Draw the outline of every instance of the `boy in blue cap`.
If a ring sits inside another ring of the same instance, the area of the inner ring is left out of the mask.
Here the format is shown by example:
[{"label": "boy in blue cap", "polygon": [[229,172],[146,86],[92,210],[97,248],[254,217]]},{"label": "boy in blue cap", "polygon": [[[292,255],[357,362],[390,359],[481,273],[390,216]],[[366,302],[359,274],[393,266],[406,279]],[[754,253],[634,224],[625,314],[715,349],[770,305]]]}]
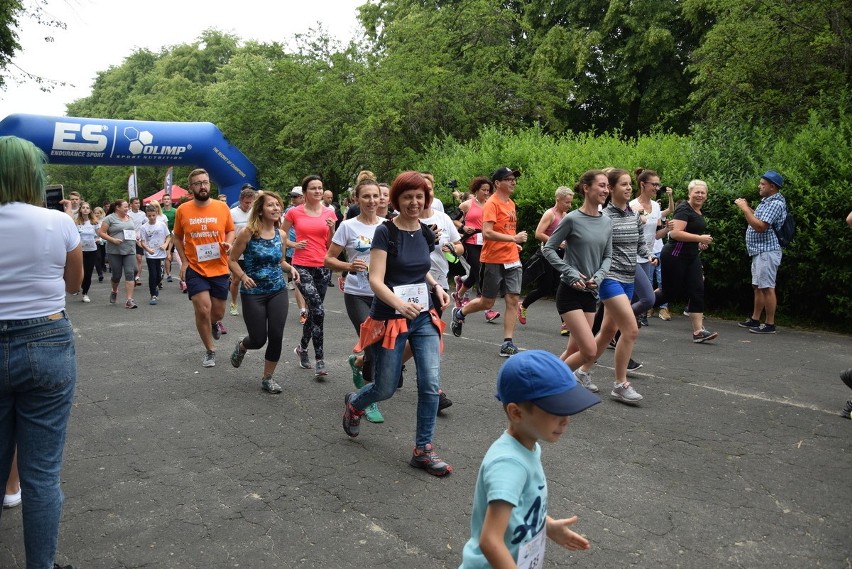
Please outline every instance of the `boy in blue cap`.
[{"label": "boy in blue cap", "polygon": [[570,550],[588,550],[590,541],[568,528],[577,521],[577,517],[556,520],[547,515],[547,483],[541,463],[541,450],[538,439],[556,443],[569,423],[569,417],[599,403],[600,399],[577,382],[572,372],[557,356],[543,350],[530,350],[515,355],[502,366],[497,377],[497,397],[502,403],[508,419],[508,428],[499,439],[492,444],[484,458],[478,474],[473,504],[470,540],[464,545],[461,569],[496,568],[513,568],[526,569],[542,566],[547,538]]}]

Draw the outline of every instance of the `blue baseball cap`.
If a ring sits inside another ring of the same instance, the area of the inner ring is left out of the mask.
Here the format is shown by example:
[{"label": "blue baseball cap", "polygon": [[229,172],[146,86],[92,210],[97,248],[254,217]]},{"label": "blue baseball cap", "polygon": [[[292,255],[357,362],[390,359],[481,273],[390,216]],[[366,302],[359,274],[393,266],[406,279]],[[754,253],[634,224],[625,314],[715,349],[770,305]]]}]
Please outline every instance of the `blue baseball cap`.
[{"label": "blue baseball cap", "polygon": [[577,382],[573,373],[563,361],[552,353],[542,350],[529,350],[514,355],[499,369],[497,380],[497,399],[505,404],[512,403],[531,402],[546,412],[559,416],[574,415],[600,402],[600,398]]},{"label": "blue baseball cap", "polygon": [[769,170],[760,177],[763,179],[765,179],[780,189],[783,185],[784,181],[783,177],[775,170]]}]

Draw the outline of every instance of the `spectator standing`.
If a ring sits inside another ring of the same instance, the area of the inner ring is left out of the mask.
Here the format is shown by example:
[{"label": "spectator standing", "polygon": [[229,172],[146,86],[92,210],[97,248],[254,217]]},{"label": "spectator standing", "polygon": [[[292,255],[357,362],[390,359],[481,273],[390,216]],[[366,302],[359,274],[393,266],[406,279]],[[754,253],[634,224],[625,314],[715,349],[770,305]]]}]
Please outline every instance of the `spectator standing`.
[{"label": "spectator standing", "polygon": [[83,259],[78,230],[70,216],[65,213],[40,207],[45,198],[45,154],[30,142],[13,136],[0,137],[0,241],[15,244],[0,256],[0,384],[0,487],[5,487],[16,447],[23,505],[22,514],[26,567],[30,569],[63,569],[55,564],[63,499],[60,478],[67,426],[73,402],[77,375],[74,333],[65,308],[65,293],[80,290],[83,274]]},{"label": "spectator standing", "polygon": [[[777,305],[777,297],[775,292],[777,272],[782,259],[782,249],[776,234],[787,217],[786,198],[779,192],[784,182],[783,178],[776,170],[769,170],[760,178],[758,189],[761,200],[756,209],[752,210],[745,198],[736,198],[735,203],[743,213],[748,225],[745,235],[746,247],[751,260],[751,270],[754,299],[752,315],[739,325],[756,334],[776,334],[775,318]],[[765,311],[765,322],[761,325],[760,318]]]}]

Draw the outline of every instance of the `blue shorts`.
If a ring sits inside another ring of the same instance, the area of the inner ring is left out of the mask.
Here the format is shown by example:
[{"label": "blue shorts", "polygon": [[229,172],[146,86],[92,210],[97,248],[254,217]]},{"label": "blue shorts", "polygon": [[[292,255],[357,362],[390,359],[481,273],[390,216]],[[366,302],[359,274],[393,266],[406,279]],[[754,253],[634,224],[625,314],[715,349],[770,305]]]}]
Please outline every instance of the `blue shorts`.
[{"label": "blue shorts", "polygon": [[608,300],[623,293],[630,301],[633,297],[635,285],[634,283],[623,283],[610,278],[605,278],[602,282],[599,291],[599,296],[602,301]]},{"label": "blue shorts", "polygon": [[216,299],[227,300],[229,289],[229,278],[228,274],[211,277],[206,277],[199,274],[189,266],[186,270],[185,284],[186,282],[188,297],[191,299],[193,295],[202,292],[208,291],[211,297]]}]

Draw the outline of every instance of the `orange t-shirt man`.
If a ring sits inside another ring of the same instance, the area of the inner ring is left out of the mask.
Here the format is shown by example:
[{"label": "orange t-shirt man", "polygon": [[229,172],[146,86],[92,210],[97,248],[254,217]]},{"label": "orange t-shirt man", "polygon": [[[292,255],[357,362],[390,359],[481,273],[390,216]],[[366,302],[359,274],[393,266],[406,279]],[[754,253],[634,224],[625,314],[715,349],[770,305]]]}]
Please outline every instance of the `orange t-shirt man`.
[{"label": "orange t-shirt man", "polygon": [[[504,202],[499,193],[495,193],[488,200],[483,208],[483,223],[492,222],[494,231],[503,234],[513,236],[517,233],[517,220],[515,202],[509,198]],[[485,239],[483,245],[480,258],[481,262],[497,264],[514,263],[520,261],[518,245],[513,241],[496,241]]]},{"label": "orange t-shirt man", "polygon": [[221,246],[227,233],[234,231],[234,224],[228,205],[217,200],[209,200],[206,206],[200,207],[193,201],[182,204],[176,211],[173,234],[183,239],[183,249],[192,270],[207,278],[229,274],[228,255]]}]

